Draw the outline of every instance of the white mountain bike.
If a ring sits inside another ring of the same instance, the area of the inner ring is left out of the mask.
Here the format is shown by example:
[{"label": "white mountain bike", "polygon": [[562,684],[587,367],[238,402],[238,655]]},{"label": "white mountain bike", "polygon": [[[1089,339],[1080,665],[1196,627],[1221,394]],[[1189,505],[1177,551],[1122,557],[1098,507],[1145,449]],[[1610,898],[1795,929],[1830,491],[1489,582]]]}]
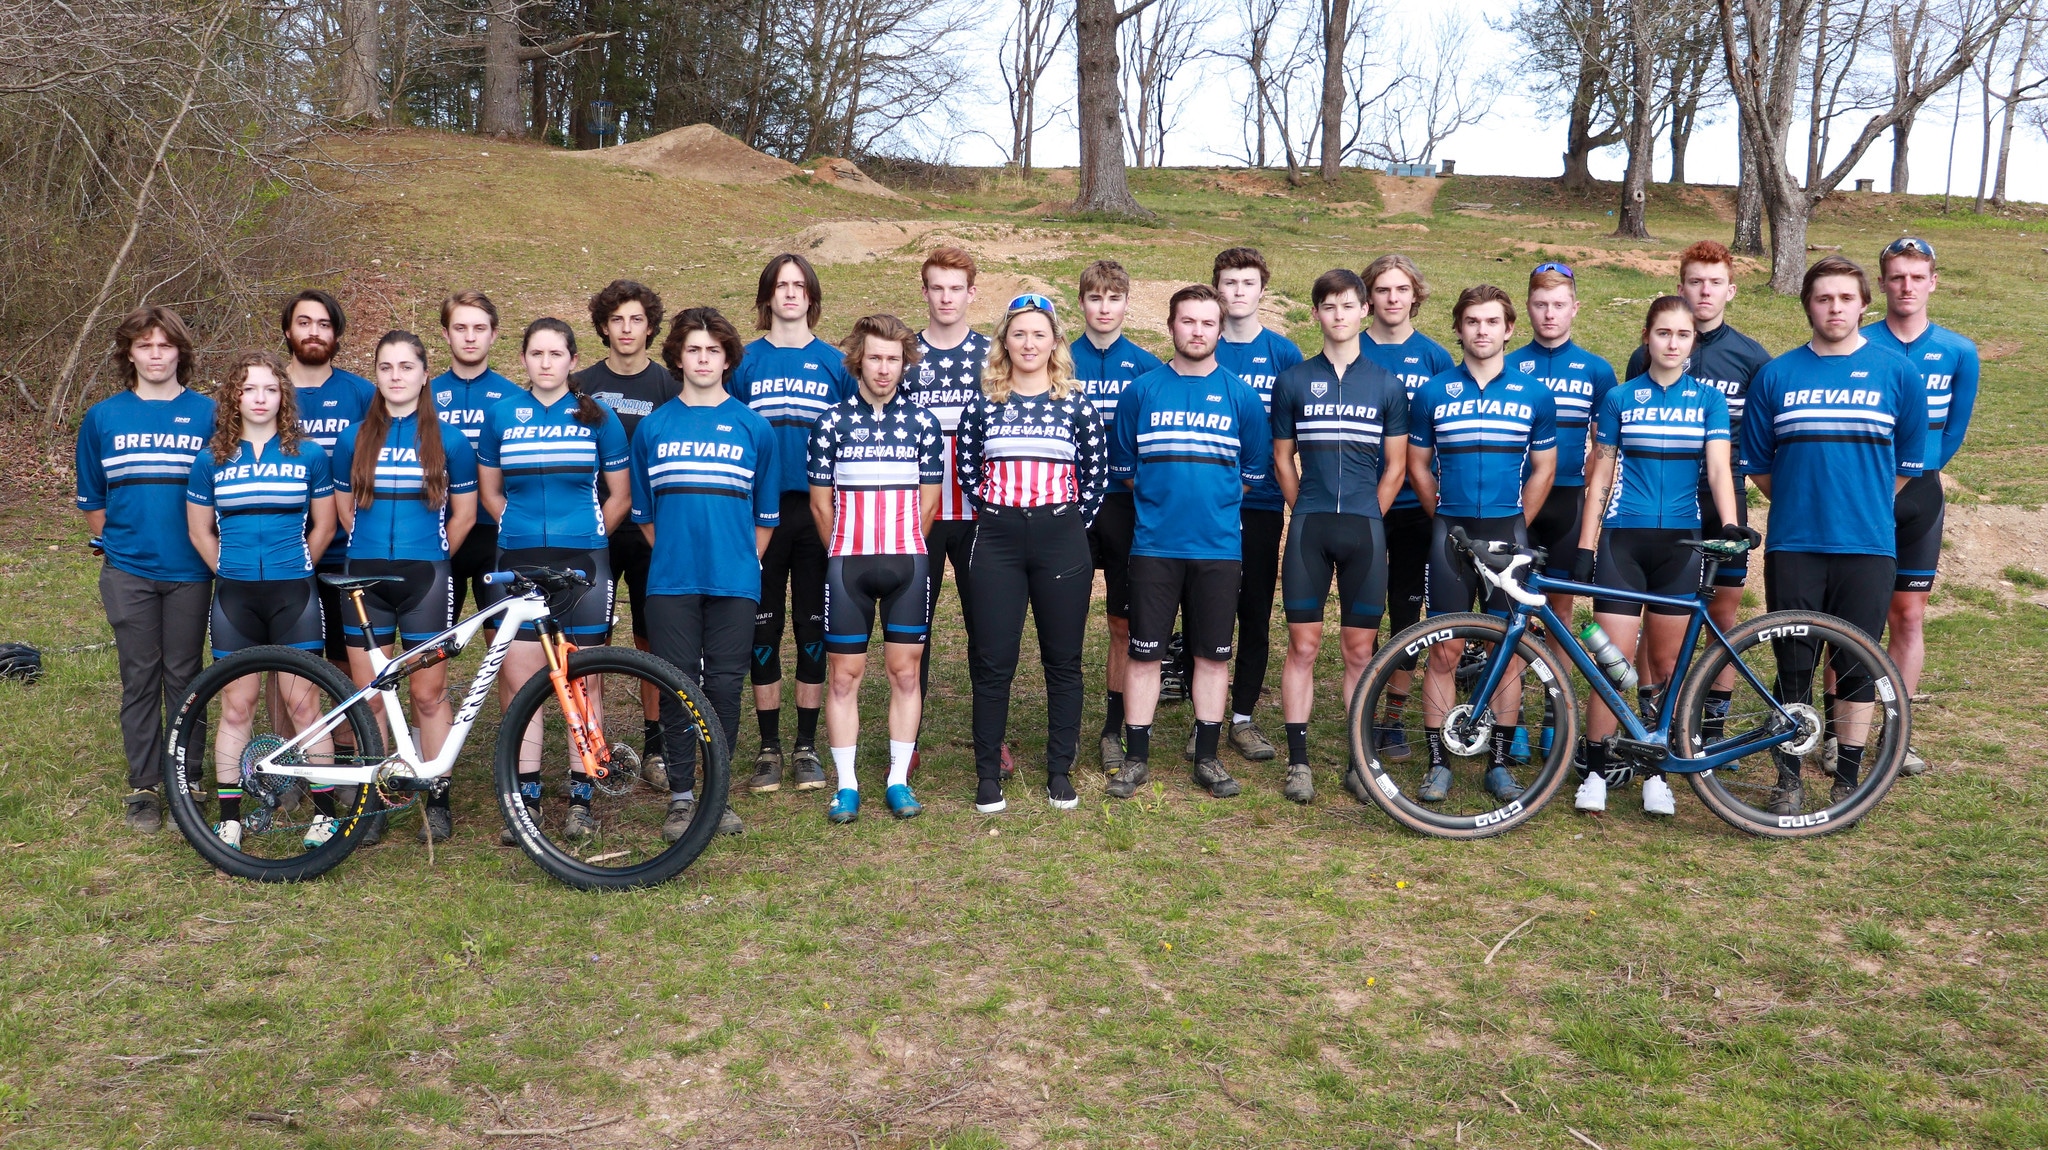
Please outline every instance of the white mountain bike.
[{"label": "white mountain bike", "polygon": [[[575,648],[555,619],[591,586],[581,573],[542,567],[487,574],[486,583],[508,587],[507,597],[394,658],[370,646],[373,680],[362,689],[314,653],[283,646],[254,647],[217,661],[196,677],[173,719],[164,764],[169,808],[181,832],[205,860],[226,873],[258,881],[285,882],[314,878],[342,862],[358,845],[372,820],[442,790],[492,691],[510,645],[523,625],[533,625],[547,658],[547,671],[533,676],[505,706],[495,753],[495,782],[502,812],[520,846],[543,870],[579,889],[628,888],[664,883],[695,860],[715,833],[724,810],[730,753],[697,684],[671,663],[627,647]],[[497,627],[438,756],[424,759],[407,725],[399,689],[408,675],[455,656],[493,620]],[[652,684],[659,699],[664,761],[643,763],[629,740],[643,730],[642,684]],[[366,635],[370,632],[362,591],[397,576],[321,576],[348,598]],[[694,818],[673,843],[662,834],[671,790],[696,790]],[[231,846],[216,833],[221,787],[240,788],[241,843]],[[334,815],[320,815],[308,791],[332,789]],[[587,800],[591,819],[568,820],[568,806]],[[521,784],[539,781],[541,798],[522,798]]]}]

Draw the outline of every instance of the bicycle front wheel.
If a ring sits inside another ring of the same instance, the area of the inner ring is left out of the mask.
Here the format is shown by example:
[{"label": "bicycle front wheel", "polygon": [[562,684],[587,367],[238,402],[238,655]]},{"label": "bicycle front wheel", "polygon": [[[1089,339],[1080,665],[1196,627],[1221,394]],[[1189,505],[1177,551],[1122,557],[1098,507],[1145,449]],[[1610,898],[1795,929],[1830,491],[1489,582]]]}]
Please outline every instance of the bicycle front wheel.
[{"label": "bicycle front wheel", "polygon": [[[1474,839],[1498,835],[1532,818],[1556,793],[1569,774],[1578,733],[1575,704],[1568,676],[1558,672],[1550,652],[1525,633],[1513,651],[1504,651],[1506,623],[1490,615],[1467,613],[1431,617],[1383,645],[1361,675],[1349,707],[1352,763],[1363,765],[1365,795],[1404,827],[1441,838]],[[1521,793],[1504,800],[1486,787],[1496,733],[1506,746],[1509,774]],[[1432,771],[1426,731],[1443,728],[1443,762],[1451,774],[1440,795],[1432,791]],[[1408,699],[1398,712],[1390,712],[1385,701],[1398,674],[1413,670]],[[1490,700],[1476,697],[1488,666],[1501,657],[1511,658]]]},{"label": "bicycle front wheel", "polygon": [[[575,651],[566,668],[572,685],[580,684],[585,707],[598,730],[592,746],[606,770],[602,778],[586,773],[552,680],[543,672],[526,682],[505,708],[496,754],[496,780],[503,816],[525,853],[548,874],[579,889],[629,889],[665,883],[695,861],[709,843],[724,812],[729,781],[729,752],[706,697],[678,668],[654,655],[609,645]],[[651,781],[643,777],[634,747],[643,734],[643,684],[658,701],[667,778]],[[694,807],[670,820],[670,792],[695,791]]]},{"label": "bicycle front wheel", "polygon": [[[259,646],[216,661],[195,677],[170,723],[163,770],[168,805],[175,824],[202,858],[225,873],[257,881],[282,882],[309,880],[338,865],[356,846],[378,806],[375,786],[317,788],[296,777],[257,770],[258,763],[339,706],[357,690],[336,668],[308,652],[283,646]],[[342,726],[293,754],[295,764],[357,766],[383,762],[383,741],[371,700],[351,707]]]},{"label": "bicycle front wheel", "polygon": [[[1897,669],[1884,650],[1857,628],[1836,617],[1813,612],[1785,611],[1761,615],[1728,633],[1729,650],[1710,642],[1676,695],[1672,744],[1695,755],[1762,730],[1796,730],[1796,734],[1776,747],[1761,749],[1714,770],[1686,776],[1703,805],[1738,829],[1764,837],[1804,839],[1840,830],[1870,813],[1896,780],[1908,748],[1909,710]],[[1738,672],[1726,716],[1708,714],[1709,692],[1734,659],[1742,660],[1769,696]],[[1830,723],[1820,701],[1823,675],[1832,677],[1837,698]],[[1829,737],[1857,758],[1836,757],[1832,771],[1826,762]],[[1793,716],[1788,725],[1772,698]]]}]

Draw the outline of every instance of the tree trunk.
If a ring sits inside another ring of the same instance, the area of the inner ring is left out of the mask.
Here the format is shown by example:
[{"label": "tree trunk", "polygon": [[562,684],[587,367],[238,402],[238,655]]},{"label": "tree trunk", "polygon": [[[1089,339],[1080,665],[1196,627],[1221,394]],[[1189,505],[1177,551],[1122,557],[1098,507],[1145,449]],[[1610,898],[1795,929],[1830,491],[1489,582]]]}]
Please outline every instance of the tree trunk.
[{"label": "tree trunk", "polygon": [[2028,10],[2023,18],[2025,22],[2021,48],[2016,58],[2007,95],[2004,100],[2003,120],[1996,172],[1991,198],[1993,204],[2001,208],[2005,206],[2008,169],[2013,130],[2025,67],[2033,53],[2039,27],[2037,16],[2040,6],[2038,0]]},{"label": "tree trunk", "polygon": [[1324,33],[1325,52],[1321,110],[1322,151],[1321,174],[1326,181],[1333,181],[1339,176],[1343,149],[1342,115],[1345,92],[1344,50],[1349,38],[1350,0],[1324,0],[1328,15]]},{"label": "tree trunk", "polygon": [[1675,117],[1670,134],[1671,164],[1670,183],[1681,186],[1686,184],[1685,162],[1691,131],[1690,123],[1682,125]]},{"label": "tree trunk", "polygon": [[1772,289],[1780,294],[1795,295],[1800,292],[1806,268],[1806,240],[1810,214],[1814,202],[1787,179],[1777,195],[1765,194],[1765,199],[1771,230]]},{"label": "tree trunk", "polygon": [[1628,161],[1622,189],[1615,237],[1648,239],[1646,194],[1654,152],[1654,81],[1650,21],[1644,10],[1649,6],[1648,0],[1633,0],[1629,17],[1633,98],[1628,144]]},{"label": "tree trunk", "polygon": [[483,135],[501,137],[524,134],[525,129],[519,105],[520,57],[520,25],[517,0],[493,0],[486,14],[482,100],[479,130]]},{"label": "tree trunk", "polygon": [[343,40],[340,62],[338,119],[369,123],[379,117],[380,34],[381,30],[378,0],[343,0],[340,11]]},{"label": "tree trunk", "polygon": [[1590,170],[1592,114],[1597,92],[1593,78],[1582,71],[1574,95],[1568,120],[1567,138],[1562,183],[1565,190],[1582,194],[1591,190],[1594,183]]},{"label": "tree trunk", "polygon": [[548,139],[551,115],[548,102],[549,61],[544,58],[532,60],[531,93],[531,106],[530,115],[532,136],[544,142]]},{"label": "tree trunk", "polygon": [[1123,133],[1119,108],[1117,30],[1123,19],[1139,10],[1147,0],[1127,13],[1118,13],[1115,0],[1077,0],[1075,20],[1078,67],[1077,111],[1080,139],[1079,191],[1073,210],[1150,217],[1153,213],[1141,206],[1130,193],[1124,164]]},{"label": "tree trunk", "polygon": [[1760,166],[1745,133],[1738,132],[1740,177],[1736,198],[1736,218],[1731,248],[1736,254],[1759,256],[1764,253],[1763,232],[1764,199],[1761,184]]},{"label": "tree trunk", "polygon": [[1915,115],[1909,114],[1900,118],[1892,127],[1893,145],[1893,155],[1890,178],[1890,191],[1895,194],[1903,194],[1908,190],[1909,178],[1908,147],[1909,137]]}]

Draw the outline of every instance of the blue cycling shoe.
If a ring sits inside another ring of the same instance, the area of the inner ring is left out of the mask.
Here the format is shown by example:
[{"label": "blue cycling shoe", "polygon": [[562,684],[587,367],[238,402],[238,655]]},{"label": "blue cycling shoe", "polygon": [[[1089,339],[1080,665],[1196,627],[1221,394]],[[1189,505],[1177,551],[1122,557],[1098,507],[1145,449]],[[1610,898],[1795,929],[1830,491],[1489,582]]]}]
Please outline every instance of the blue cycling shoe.
[{"label": "blue cycling shoe", "polygon": [[857,819],[860,805],[860,796],[858,790],[851,788],[839,789],[827,811],[828,821],[838,824],[851,823]]},{"label": "blue cycling shoe", "polygon": [[1512,802],[1522,795],[1524,788],[1517,782],[1508,768],[1504,766],[1494,766],[1489,768],[1484,777],[1484,786],[1488,793],[1504,804]]},{"label": "blue cycling shoe", "polygon": [[921,813],[922,807],[907,784],[897,784],[886,787],[885,800],[892,814],[899,819],[908,819],[916,817]]},{"label": "blue cycling shoe", "polygon": [[1453,780],[1452,771],[1446,766],[1435,766],[1428,771],[1424,781],[1417,794],[1417,800],[1426,803],[1440,803],[1447,799]]},{"label": "blue cycling shoe", "polygon": [[1394,762],[1405,761],[1411,756],[1411,750],[1405,728],[1401,726],[1379,726],[1376,739],[1378,757],[1385,761]]}]

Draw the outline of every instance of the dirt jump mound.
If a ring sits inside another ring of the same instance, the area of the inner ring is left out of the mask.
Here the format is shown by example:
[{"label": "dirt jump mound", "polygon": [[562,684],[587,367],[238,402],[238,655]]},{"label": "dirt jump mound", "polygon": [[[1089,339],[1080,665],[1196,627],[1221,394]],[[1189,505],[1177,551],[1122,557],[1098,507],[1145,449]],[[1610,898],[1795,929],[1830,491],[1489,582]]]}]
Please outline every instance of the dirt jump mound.
[{"label": "dirt jump mound", "polygon": [[645,170],[661,176],[725,184],[766,184],[799,175],[797,166],[760,152],[704,123],[680,128],[621,146],[574,153],[578,156]]}]

